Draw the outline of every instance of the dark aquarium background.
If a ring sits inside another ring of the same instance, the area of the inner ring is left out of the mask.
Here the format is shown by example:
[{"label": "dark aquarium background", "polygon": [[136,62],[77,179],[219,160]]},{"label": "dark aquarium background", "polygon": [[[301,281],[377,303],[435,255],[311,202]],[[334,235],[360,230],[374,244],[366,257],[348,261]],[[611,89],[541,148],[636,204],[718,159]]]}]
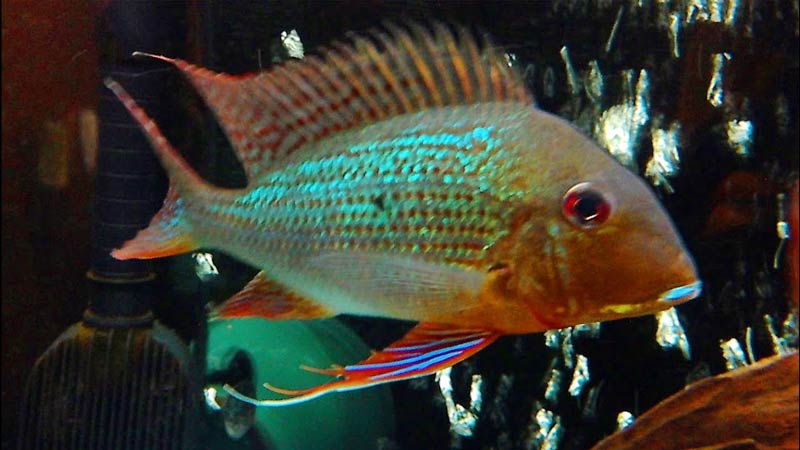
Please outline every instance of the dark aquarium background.
[{"label": "dark aquarium background", "polygon": [[[797,1],[716,0],[454,1],[104,1],[19,1],[2,2],[2,200],[2,449],[17,449],[25,387],[35,361],[64,330],[78,321],[98,289],[85,274],[102,257],[93,245],[96,198],[104,187],[96,174],[98,115],[109,96],[100,83],[101,73],[126,73],[121,84],[157,82],[158,112],[151,111],[169,139],[207,180],[222,186],[243,186],[245,177],[214,118],[178,71],[164,64],[129,57],[135,49],[182,58],[210,69],[235,74],[258,71],[358,32],[380,27],[383,21],[444,21],[490,35],[527,82],[539,107],[568,119],[650,183],[676,223],[697,263],[705,288],[702,296],[657,319],[651,316],[502,339],[437,380],[433,376],[389,385],[391,411],[352,409],[361,418],[389,423],[370,449],[588,449],[618,428],[618,421],[636,417],[689,383],[797,346],[796,298],[792,303],[786,261],[791,257],[781,223],[788,221],[788,195],[798,175],[799,10]],[[189,431],[195,435],[191,449],[283,449],[252,425],[251,413],[209,407],[201,387],[248,379],[252,362],[236,360],[225,370],[208,370],[206,310],[239,290],[257,271],[218,252],[211,252],[217,275],[192,254],[153,261],[152,310],[158,321],[187,343],[197,386]],[[340,317],[371,348],[381,348],[401,336],[411,324],[389,320]],[[317,434],[324,415],[283,424],[299,433]],[[155,197],[162,196],[167,185],[160,171],[150,185]],[[231,438],[231,423],[240,425],[236,440]],[[354,436],[366,431],[353,427],[342,432]],[[644,270],[659,270],[660,260]]]}]

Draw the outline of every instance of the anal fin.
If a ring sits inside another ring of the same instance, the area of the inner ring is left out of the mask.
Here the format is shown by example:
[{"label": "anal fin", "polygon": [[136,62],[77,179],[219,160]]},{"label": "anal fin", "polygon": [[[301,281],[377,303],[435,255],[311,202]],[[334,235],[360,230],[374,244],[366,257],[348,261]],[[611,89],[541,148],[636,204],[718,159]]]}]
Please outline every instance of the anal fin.
[{"label": "anal fin", "polygon": [[379,384],[409,379],[431,374],[456,364],[470,357],[496,340],[502,334],[496,331],[483,329],[468,329],[455,326],[423,322],[419,324],[399,340],[355,365],[337,366],[327,369],[316,369],[303,366],[302,369],[338,377],[338,379],[312,388],[296,390],[280,389],[265,382],[265,387],[271,391],[290,396],[289,398],[274,400],[257,400],[242,395],[229,386],[225,386],[226,391],[233,396],[245,402],[260,406],[282,406],[300,403],[329,393],[359,389]]},{"label": "anal fin", "polygon": [[290,292],[275,282],[271,281],[262,270],[239,292],[227,300],[211,313],[210,319],[225,319],[255,317],[273,320],[304,319],[313,319],[329,317],[336,314],[330,308]]}]

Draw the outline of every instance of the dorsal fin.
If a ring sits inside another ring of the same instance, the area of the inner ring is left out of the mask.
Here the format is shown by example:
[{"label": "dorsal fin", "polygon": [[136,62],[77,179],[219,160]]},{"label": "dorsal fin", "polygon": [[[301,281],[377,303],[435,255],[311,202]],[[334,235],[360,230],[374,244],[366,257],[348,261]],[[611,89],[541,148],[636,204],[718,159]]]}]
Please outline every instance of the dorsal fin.
[{"label": "dorsal fin", "polygon": [[289,62],[262,73],[239,76],[219,74],[183,61],[152,55],[173,64],[185,74],[215,113],[251,181],[270,169],[276,161],[306,144],[323,138],[333,133],[395,116],[419,111],[428,108],[487,102],[515,102],[532,103],[532,99],[519,75],[509,67],[504,58],[486,41],[481,47],[465,28],[459,28],[456,36],[443,24],[433,24],[433,33],[416,23],[403,27],[387,24],[388,34],[377,31],[353,38],[350,44],[338,43],[322,51],[320,56]]}]

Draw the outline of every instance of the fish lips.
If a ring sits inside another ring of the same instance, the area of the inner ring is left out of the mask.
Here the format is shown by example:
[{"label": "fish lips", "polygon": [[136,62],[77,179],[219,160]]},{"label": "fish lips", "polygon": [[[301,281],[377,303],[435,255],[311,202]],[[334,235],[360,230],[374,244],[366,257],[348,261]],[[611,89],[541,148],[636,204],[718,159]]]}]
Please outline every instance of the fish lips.
[{"label": "fish lips", "polygon": [[658,299],[658,303],[673,305],[679,304],[693,299],[697,297],[701,294],[703,285],[702,281],[695,281],[688,284],[673,288],[661,294]]},{"label": "fish lips", "polygon": [[[600,312],[606,315],[606,318],[600,320],[611,320],[626,317],[635,317],[658,312],[691,300],[699,296],[702,290],[702,281],[693,281],[693,282],[670,289],[664,292],[654,301],[636,304],[614,304],[608,305],[600,309]],[[579,323],[589,322],[585,320]]]}]

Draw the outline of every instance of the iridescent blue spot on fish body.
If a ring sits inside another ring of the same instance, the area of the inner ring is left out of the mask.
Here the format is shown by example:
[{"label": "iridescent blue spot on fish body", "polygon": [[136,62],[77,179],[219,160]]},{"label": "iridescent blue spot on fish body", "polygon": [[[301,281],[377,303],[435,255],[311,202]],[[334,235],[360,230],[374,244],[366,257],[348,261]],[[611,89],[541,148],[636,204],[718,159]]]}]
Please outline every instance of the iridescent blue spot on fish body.
[{"label": "iridescent blue spot on fish body", "polygon": [[491,135],[491,133],[494,127],[480,127],[473,130],[472,135],[473,138],[479,141],[484,142],[488,141]]}]

